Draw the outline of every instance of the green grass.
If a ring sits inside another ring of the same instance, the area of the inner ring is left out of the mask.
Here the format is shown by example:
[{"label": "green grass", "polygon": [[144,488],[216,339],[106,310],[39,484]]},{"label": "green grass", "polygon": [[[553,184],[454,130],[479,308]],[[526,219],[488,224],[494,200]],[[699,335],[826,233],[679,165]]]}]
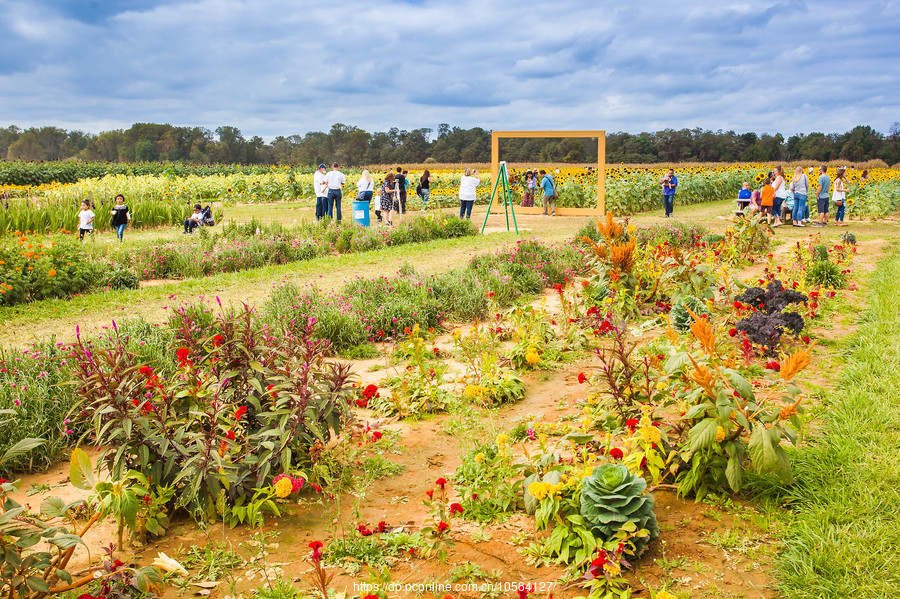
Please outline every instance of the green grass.
[{"label": "green grass", "polygon": [[775,569],[782,598],[847,597],[860,598],[900,597],[900,422],[900,305],[896,298],[896,282],[900,277],[900,251],[894,249],[880,264],[872,278],[868,309],[858,332],[845,345],[846,364],[833,374],[834,387],[823,399],[830,406],[810,444],[797,452],[794,465],[797,485],[783,490],[781,499],[794,510],[782,532],[782,550]]}]

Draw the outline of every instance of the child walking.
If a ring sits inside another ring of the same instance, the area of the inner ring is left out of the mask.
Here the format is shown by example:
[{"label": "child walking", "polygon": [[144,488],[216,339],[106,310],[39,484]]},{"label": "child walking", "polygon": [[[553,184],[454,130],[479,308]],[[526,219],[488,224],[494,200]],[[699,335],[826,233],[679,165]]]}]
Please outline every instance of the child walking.
[{"label": "child walking", "polygon": [[79,235],[82,242],[84,241],[85,234],[92,234],[95,215],[91,209],[87,201],[83,201],[81,204],[81,210],[79,213]]},{"label": "child walking", "polygon": [[123,235],[127,224],[131,219],[130,213],[128,208],[124,202],[125,200],[123,194],[118,194],[115,198],[115,203],[110,213],[112,217],[111,223],[116,232],[119,243],[123,242]]}]

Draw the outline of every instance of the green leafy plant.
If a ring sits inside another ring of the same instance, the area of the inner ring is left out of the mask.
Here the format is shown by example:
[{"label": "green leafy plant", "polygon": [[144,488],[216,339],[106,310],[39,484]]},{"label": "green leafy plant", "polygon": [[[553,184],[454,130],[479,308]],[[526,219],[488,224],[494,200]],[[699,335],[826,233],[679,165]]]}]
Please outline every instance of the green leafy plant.
[{"label": "green leafy plant", "polygon": [[631,473],[626,466],[619,464],[604,464],[594,469],[593,473],[584,480],[582,487],[580,513],[590,531],[605,541],[612,540],[624,524],[630,522],[634,524],[637,530],[647,530],[650,535],[634,539],[637,556],[641,554],[649,543],[659,537],[659,530],[654,510],[654,500],[652,494],[645,494],[646,484],[644,479]]},{"label": "green leafy plant", "polygon": [[670,313],[670,317],[673,327],[677,330],[683,332],[688,331],[693,320],[690,313],[692,312],[699,317],[708,316],[708,311],[703,301],[692,296],[683,296],[676,301],[673,305]]},{"label": "green leafy plant", "polygon": [[273,475],[308,465],[311,445],[328,441],[348,421],[351,392],[348,366],[325,363],[326,343],[312,339],[313,322],[296,322],[277,336],[254,321],[252,311],[246,307],[233,313],[222,312],[213,318],[212,331],[199,329],[186,313],[181,313],[175,342],[179,347],[170,354],[177,364],[176,375],[167,380],[144,363],[115,330],[108,347],[100,349],[79,338],[72,348],[76,378],[83,399],[76,411],[91,422],[96,443],[109,448],[99,457],[98,466],[108,468],[113,481],[121,481],[129,469],[139,472],[158,485],[177,489],[173,504],[187,509],[196,517],[215,517],[221,492],[229,504],[265,486]]},{"label": "green leafy plant", "polygon": [[814,285],[822,287],[845,288],[847,283],[847,277],[842,271],[839,265],[827,260],[821,260],[813,263],[807,270],[805,276],[805,282],[809,285]]}]

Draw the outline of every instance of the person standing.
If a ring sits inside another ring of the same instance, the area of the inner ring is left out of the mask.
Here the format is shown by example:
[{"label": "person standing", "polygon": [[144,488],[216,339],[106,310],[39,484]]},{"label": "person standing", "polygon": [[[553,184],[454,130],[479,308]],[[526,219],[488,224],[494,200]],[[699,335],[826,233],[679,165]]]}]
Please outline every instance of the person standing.
[{"label": "person standing", "polygon": [[409,173],[401,167],[397,167],[396,170],[397,174],[395,178],[396,185],[398,189],[398,196],[400,209],[399,214],[406,214],[407,188],[408,180],[406,176]]},{"label": "person standing", "polygon": [[119,243],[123,242],[123,236],[127,223],[131,218],[129,210],[124,201],[124,194],[118,194],[115,198],[115,204],[112,208],[110,213],[112,217],[111,223],[116,232]]},{"label": "person standing", "polygon": [[790,186],[790,190],[794,196],[794,207],[792,213],[792,226],[799,227],[806,227],[803,223],[805,210],[807,206],[808,191],[809,185],[807,176],[804,172],[802,167],[798,166],[795,170]]},{"label": "person standing", "polygon": [[773,207],[774,222],[773,227],[778,227],[782,225],[782,220],[781,218],[783,206],[787,196],[787,189],[782,166],[775,166],[774,173],[774,178],[772,184],[774,190]]},{"label": "person standing", "polygon": [[79,213],[79,235],[82,242],[84,241],[85,234],[93,235],[93,225],[95,214],[91,209],[87,201],[82,201],[81,205],[81,209]]},{"label": "person standing", "polygon": [[831,182],[830,178],[827,174],[827,165],[821,165],[819,170],[820,175],[818,179],[817,192],[817,198],[818,220],[819,221],[812,226],[827,227],[827,216],[829,205],[829,197]]},{"label": "person standing", "polygon": [[[388,214],[386,215],[388,226],[393,226],[392,220],[393,210],[395,199],[394,197],[397,189],[395,182],[393,173],[388,172],[380,190],[380,203],[381,211]],[[379,223],[382,220],[380,214],[378,216]]]},{"label": "person standing", "polygon": [[674,199],[678,182],[673,169],[669,169],[666,174],[661,178],[659,182],[662,186],[663,199],[666,218],[670,217],[673,212],[674,206]]},{"label": "person standing", "polygon": [[771,184],[772,182],[772,177],[770,173],[764,180],[762,189],[760,193],[761,203],[761,215],[765,215],[767,223],[771,225],[772,219],[772,212],[774,204],[774,195],[775,191]]},{"label": "person standing", "polygon": [[846,188],[845,175],[846,169],[843,167],[837,169],[835,176],[834,187],[834,191],[832,199],[835,205],[835,226],[845,226],[844,222],[846,199]]},{"label": "person standing", "polygon": [[345,182],[345,176],[340,172],[338,162],[332,163],[332,171],[325,175],[325,179],[327,188],[327,217],[334,218],[339,223],[342,219],[341,207],[342,195],[342,188]]},{"label": "person standing", "polygon": [[527,170],[525,174],[523,198],[521,204],[522,207],[533,207],[534,203],[534,195],[537,184],[534,172]]},{"label": "person standing", "polygon": [[477,187],[480,182],[479,171],[466,168],[463,175],[460,180],[459,194],[460,202],[460,218],[470,219],[473,206],[477,197]]},{"label": "person standing", "polygon": [[542,216],[548,216],[548,205],[550,211],[549,216],[555,216],[555,200],[557,196],[555,185],[555,183],[552,176],[542,169],[539,173],[542,177],[540,185],[541,185],[543,192],[543,199],[542,203],[543,207],[543,212]]},{"label": "person standing", "polygon": [[326,168],[324,163],[318,165],[317,170],[313,178],[314,191],[316,198],[316,221],[321,220],[326,215],[327,209],[327,185],[325,181],[325,172]]},{"label": "person standing", "polygon": [[430,197],[430,185],[433,181],[433,177],[431,176],[430,171],[426,168],[420,178],[419,184],[421,190],[420,194],[422,199],[422,210],[427,212],[427,204]]}]

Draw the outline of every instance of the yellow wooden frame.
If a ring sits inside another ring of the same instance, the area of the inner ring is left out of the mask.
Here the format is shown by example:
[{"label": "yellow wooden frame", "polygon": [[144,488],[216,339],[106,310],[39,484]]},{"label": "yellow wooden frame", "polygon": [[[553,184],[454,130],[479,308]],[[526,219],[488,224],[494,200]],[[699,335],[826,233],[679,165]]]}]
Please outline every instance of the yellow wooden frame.
[{"label": "yellow wooden frame", "polygon": [[[491,159],[492,185],[496,185],[499,168],[499,140],[503,138],[592,138],[596,137],[598,142],[597,170],[597,209],[556,207],[557,215],[571,215],[575,216],[590,215],[604,216],[605,209],[605,130],[599,130],[595,131],[492,131],[491,148]],[[543,214],[543,207],[524,207],[516,206],[515,210],[520,214]],[[494,208],[499,211],[499,206]],[[536,203],[539,198],[535,198]]]}]

